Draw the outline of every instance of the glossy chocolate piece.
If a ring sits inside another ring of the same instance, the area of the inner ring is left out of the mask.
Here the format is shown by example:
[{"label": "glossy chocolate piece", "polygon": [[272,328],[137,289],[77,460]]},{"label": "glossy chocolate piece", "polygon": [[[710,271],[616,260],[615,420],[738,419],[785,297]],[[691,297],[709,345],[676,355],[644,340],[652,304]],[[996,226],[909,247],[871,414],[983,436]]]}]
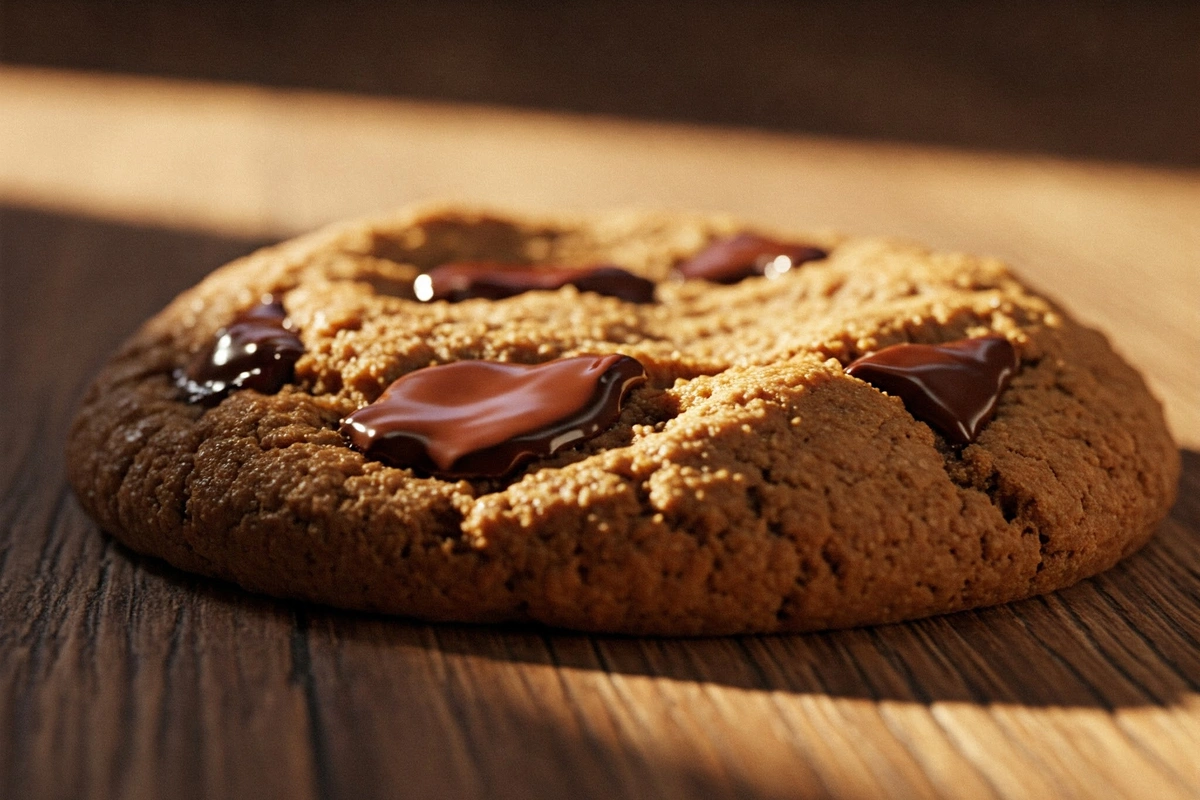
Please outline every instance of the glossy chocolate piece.
[{"label": "glossy chocolate piece", "polygon": [[805,262],[827,258],[828,254],[825,250],[808,245],[780,242],[751,233],[742,233],[731,237],[715,240],[690,259],[677,265],[674,271],[684,279],[699,279],[722,284],[733,284],[751,276],[778,277]]},{"label": "glossy chocolate piece", "polygon": [[344,418],[340,430],[355,449],[392,466],[412,468],[444,478],[499,477],[534,458],[543,457],[596,436],[616,422],[626,391],[646,380],[645,368],[634,358],[617,354],[577,356],[535,365],[480,361],[464,361],[420,369],[398,379],[373,403]]},{"label": "glossy chocolate piece", "polygon": [[215,402],[233,390],[249,388],[264,393],[273,393],[292,380],[294,365],[304,352],[304,347],[292,327],[281,301],[267,295],[258,305],[239,314],[232,323],[218,331],[210,348],[200,353],[184,370],[177,374],[177,382],[187,395],[188,402]]},{"label": "glossy chocolate piece", "polygon": [[421,301],[444,300],[455,302],[476,298],[498,300],[533,290],[555,290],[569,284],[580,290],[615,297],[629,302],[640,303],[653,303],[655,283],[612,265],[596,265],[580,267],[568,267],[547,265],[508,264],[497,262],[455,262],[441,265],[418,277],[414,283],[414,292]]},{"label": "glossy chocolate piece", "polygon": [[973,442],[994,412],[999,397],[1014,375],[1018,366],[1016,351],[1006,338],[997,336],[959,340],[941,345],[902,344],[889,347],[856,360],[845,371],[892,395],[900,397],[911,414],[935,428],[950,442],[961,445]]}]

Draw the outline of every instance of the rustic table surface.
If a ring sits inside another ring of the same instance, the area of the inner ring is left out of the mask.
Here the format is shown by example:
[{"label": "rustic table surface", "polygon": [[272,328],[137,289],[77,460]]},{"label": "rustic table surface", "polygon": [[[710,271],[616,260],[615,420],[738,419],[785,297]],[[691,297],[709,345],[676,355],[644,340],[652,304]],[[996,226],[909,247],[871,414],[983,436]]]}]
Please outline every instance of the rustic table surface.
[{"label": "rustic table surface", "polygon": [[[1200,172],[858,143],[739,131],[223,86],[95,77],[0,68],[0,578],[0,797],[345,798],[394,797],[1200,797]],[[1066,591],[1008,606],[891,626],[811,635],[672,640],[577,635],[537,629],[430,625],[274,601],[171,569],[113,544],[81,513],[63,480],[62,440],[81,391],[106,356],[140,321],[212,268],[254,247],[329,220],[438,196],[533,208],[665,207],[728,211],[773,223],[909,236],[937,246],[998,254],[1110,336],[1148,375],[1184,452],[1180,500],[1152,543],[1118,568]]]}]

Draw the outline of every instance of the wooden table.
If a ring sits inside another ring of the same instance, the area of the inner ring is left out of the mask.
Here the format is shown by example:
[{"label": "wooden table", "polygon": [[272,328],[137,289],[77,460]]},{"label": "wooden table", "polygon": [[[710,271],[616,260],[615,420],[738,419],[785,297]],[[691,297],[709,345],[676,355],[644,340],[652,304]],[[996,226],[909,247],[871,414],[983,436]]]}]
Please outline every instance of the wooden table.
[{"label": "wooden table", "polygon": [[[1200,172],[991,155],[678,126],[254,89],[0,69],[0,612],[0,797],[523,797],[1200,797]],[[595,208],[622,205],[725,210],[775,223],[911,236],[941,247],[996,253],[1112,336],[1120,350],[1143,365],[1185,451],[1181,499],[1149,547],[1108,573],[1050,597],[908,624],[812,635],[673,641],[416,623],[273,601],[173,570],[116,546],[85,518],[65,486],[61,451],[66,426],[83,387],[110,350],[144,318],[211,268],[259,244],[329,220],[433,196],[535,207]]]}]

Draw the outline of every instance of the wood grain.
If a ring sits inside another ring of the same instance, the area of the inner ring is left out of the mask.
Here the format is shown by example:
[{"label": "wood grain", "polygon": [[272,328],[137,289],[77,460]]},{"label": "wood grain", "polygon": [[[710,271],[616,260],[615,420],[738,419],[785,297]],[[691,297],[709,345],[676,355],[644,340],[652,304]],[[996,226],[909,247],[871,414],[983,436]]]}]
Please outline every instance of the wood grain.
[{"label": "wood grain", "polygon": [[[1200,358],[1196,254],[1200,239],[1200,176],[1190,173],[469,108],[0,69],[0,611],[0,797],[348,797],[1197,797],[1200,793]],[[1185,449],[1181,500],[1148,548],[1111,571],[1064,592],[1008,606],[892,626],[801,636],[668,640],[576,635],[532,628],[429,625],[273,601],[169,569],[114,545],[84,517],[64,485],[61,450],[66,425],[86,381],[114,346],[144,318],[220,262],[297,228],[435,193],[485,201],[587,208],[623,203],[720,208],[769,220],[911,235],[942,246],[998,252],[1110,334],[1149,373]]]}]

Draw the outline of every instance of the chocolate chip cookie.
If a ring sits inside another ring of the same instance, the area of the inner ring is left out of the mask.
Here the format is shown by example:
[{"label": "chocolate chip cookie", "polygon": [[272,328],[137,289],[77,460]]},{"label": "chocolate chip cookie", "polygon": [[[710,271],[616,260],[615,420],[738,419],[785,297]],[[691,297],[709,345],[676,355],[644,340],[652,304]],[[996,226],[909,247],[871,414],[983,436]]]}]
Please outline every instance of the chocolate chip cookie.
[{"label": "chocolate chip cookie", "polygon": [[1001,262],[893,241],[769,230],[723,217],[636,213],[540,218],[426,206],[381,219],[344,225],[268,248],[219,269],[141,327],[90,387],[70,434],[67,469],[81,503],[102,527],[136,551],[267,594],[434,620],[531,621],[590,631],[672,634],[796,631],[886,622],[1000,603],[1062,588],[1112,565],[1145,543],[1173,502],[1180,463],[1160,409],[1136,371],[1114,354],[1105,339],[1026,287]]}]

